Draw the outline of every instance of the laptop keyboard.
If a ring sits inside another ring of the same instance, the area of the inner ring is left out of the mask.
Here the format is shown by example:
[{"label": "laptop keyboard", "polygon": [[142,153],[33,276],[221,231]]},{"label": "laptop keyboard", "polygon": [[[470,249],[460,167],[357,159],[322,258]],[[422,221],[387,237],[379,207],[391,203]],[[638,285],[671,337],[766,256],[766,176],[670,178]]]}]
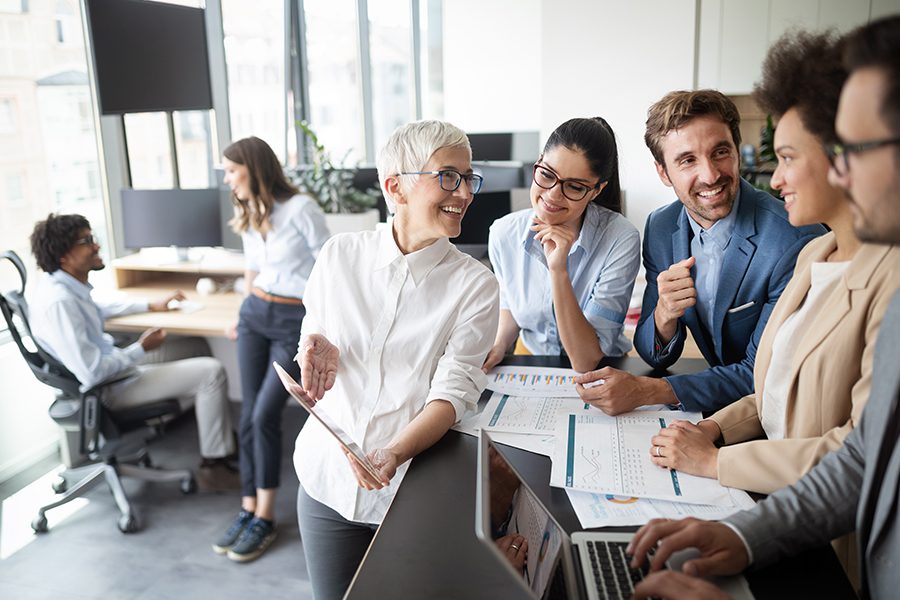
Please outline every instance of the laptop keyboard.
[{"label": "laptop keyboard", "polygon": [[648,561],[639,569],[632,569],[628,566],[630,561],[625,552],[628,543],[622,542],[586,541],[588,553],[596,588],[601,598],[617,598],[630,599],[633,595],[634,586],[642,580],[649,571]]}]

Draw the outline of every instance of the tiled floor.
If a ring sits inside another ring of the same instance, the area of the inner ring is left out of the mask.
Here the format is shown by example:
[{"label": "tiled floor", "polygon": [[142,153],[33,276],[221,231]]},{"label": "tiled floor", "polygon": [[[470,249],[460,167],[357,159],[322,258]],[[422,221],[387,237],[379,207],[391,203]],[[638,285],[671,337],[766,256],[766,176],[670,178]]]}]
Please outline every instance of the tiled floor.
[{"label": "tiled floor", "polygon": [[[0,599],[31,600],[55,599],[154,600],[189,598],[297,600],[312,598],[297,526],[295,507],[297,482],[291,461],[293,442],[302,423],[303,411],[291,405],[284,410],[282,484],[278,502],[278,538],[264,556],[254,562],[239,565],[213,553],[209,544],[226,528],[239,506],[239,493],[182,495],[177,483],[151,484],[125,479],[126,492],[142,518],[143,528],[139,533],[124,535],[116,527],[118,512],[105,484],[100,482],[85,497],[88,502],[56,524],[50,510],[50,533],[31,535],[29,524],[38,500],[30,501],[22,514],[13,514],[16,497],[10,498],[27,480],[46,474],[54,465],[50,461],[1,486],[0,537],[6,545],[0,549]],[[154,464],[162,467],[195,467],[198,461],[195,423],[191,414],[170,425],[164,437],[150,445]],[[53,496],[43,483],[35,488],[46,498]]]}]

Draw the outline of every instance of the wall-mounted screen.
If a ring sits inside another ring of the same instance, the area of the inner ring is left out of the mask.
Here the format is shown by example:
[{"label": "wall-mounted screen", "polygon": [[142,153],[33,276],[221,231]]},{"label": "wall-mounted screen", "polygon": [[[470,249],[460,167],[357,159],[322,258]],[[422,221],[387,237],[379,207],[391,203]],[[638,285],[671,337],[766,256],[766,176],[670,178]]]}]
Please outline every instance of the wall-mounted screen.
[{"label": "wall-mounted screen", "polygon": [[204,10],[196,8],[142,0],[85,0],[93,52],[100,111],[103,115],[142,112],[211,109],[212,104]]}]

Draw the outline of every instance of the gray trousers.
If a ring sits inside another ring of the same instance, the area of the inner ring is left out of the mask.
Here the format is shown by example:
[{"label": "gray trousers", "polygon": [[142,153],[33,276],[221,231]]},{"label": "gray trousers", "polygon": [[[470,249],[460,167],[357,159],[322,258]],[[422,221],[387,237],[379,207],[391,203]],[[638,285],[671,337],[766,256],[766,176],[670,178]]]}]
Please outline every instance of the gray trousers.
[{"label": "gray trousers", "polygon": [[223,365],[217,360],[208,356],[196,356],[205,349],[205,354],[210,353],[206,341],[195,338],[174,338],[167,340],[159,350],[148,354],[144,361],[136,367],[136,376],[111,386],[104,396],[104,403],[113,408],[129,408],[168,398],[178,398],[183,410],[194,406],[197,422],[201,456],[208,458],[224,457],[235,452],[232,420],[227,391],[227,378]]},{"label": "gray trousers", "polygon": [[297,510],[300,533],[314,600],[339,600],[343,597],[377,530],[378,526],[348,521],[332,509],[308,496],[301,485],[298,490]]}]

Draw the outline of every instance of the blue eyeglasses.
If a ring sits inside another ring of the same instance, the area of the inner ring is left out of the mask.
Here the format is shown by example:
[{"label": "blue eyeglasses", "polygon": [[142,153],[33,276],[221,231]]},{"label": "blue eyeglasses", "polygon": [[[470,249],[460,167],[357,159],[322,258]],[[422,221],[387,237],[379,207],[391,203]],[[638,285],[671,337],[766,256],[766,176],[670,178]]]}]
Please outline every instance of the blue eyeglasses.
[{"label": "blue eyeglasses", "polygon": [[434,175],[438,176],[441,189],[445,191],[452,192],[457,190],[464,179],[469,190],[473,195],[479,192],[483,183],[483,177],[478,174],[462,174],[454,170],[447,169],[448,170],[414,172],[402,172],[398,175]]}]

